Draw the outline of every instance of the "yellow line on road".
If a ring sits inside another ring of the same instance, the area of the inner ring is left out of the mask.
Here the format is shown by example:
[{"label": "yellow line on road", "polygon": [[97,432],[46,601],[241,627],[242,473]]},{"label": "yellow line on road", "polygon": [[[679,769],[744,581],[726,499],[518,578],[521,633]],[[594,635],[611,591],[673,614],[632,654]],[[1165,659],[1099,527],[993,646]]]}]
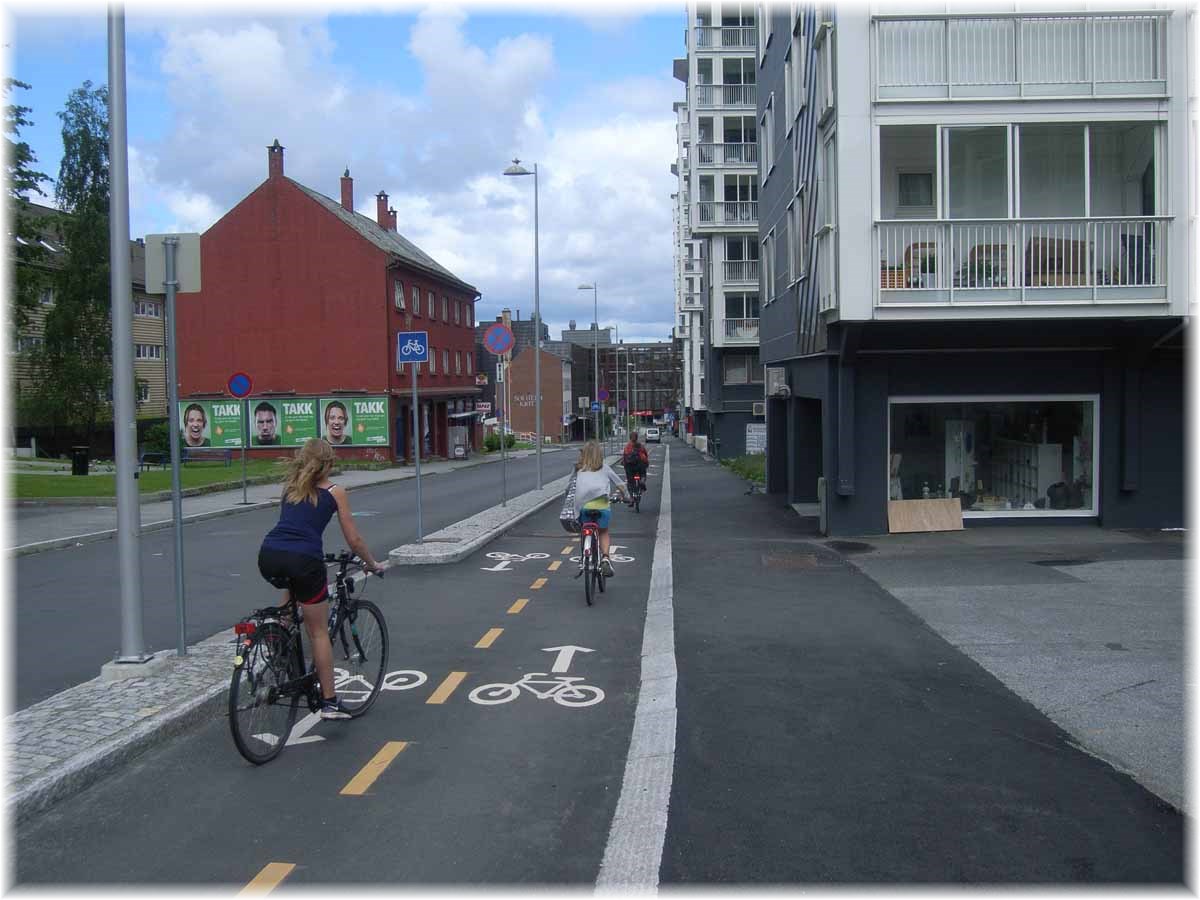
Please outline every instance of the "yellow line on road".
[{"label": "yellow line on road", "polygon": [[364,794],[383,772],[396,756],[406,748],[408,742],[400,741],[392,741],[386,743],[383,747],[351,780],[339,793],[343,796],[360,796]]},{"label": "yellow line on road", "polygon": [[573,546],[567,546],[561,551],[561,555],[568,556],[573,552]]},{"label": "yellow line on road", "polygon": [[504,629],[500,628],[492,628],[479,640],[475,646],[476,649],[485,649],[490,647],[498,637],[502,634]]},{"label": "yellow line on road", "polygon": [[427,700],[426,704],[443,704],[465,678],[468,673],[466,672],[452,671]]},{"label": "yellow line on road", "polygon": [[517,600],[508,610],[508,614],[516,614],[520,613],[529,601],[527,598],[522,598]]},{"label": "yellow line on road", "polygon": [[552,572],[557,571],[562,564],[560,560],[557,560],[550,563],[547,569]]},{"label": "yellow line on road", "polygon": [[539,590],[546,584],[547,580],[545,577],[541,577],[536,579],[531,586],[531,590]]},{"label": "yellow line on road", "polygon": [[263,896],[273,890],[295,868],[295,864],[276,862],[268,863],[239,893],[238,896]]}]

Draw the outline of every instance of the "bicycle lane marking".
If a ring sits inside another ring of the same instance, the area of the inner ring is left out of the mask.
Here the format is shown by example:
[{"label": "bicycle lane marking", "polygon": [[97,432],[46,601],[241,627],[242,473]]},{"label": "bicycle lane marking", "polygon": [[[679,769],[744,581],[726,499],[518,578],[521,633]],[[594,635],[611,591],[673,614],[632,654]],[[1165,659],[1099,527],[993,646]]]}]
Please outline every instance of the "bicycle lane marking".
[{"label": "bicycle lane marking", "polygon": [[621,789],[596,882],[597,890],[657,890],[666,830],[675,754],[677,718],[676,699],[677,674],[674,639],[670,464],[670,447],[665,447],[660,505],[641,653],[641,679],[632,733]]}]

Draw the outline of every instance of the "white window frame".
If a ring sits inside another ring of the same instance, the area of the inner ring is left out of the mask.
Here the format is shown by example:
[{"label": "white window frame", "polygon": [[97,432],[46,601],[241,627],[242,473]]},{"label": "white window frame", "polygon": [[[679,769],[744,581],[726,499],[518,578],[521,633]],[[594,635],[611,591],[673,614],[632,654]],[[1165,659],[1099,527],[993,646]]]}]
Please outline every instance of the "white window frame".
[{"label": "white window frame", "polygon": [[785,213],[787,222],[788,283],[789,287],[799,280],[798,256],[800,227],[798,223],[797,211],[798,207],[797,197],[795,195],[788,205]]},{"label": "white window frame", "polygon": [[449,350],[444,348],[443,347],[442,354],[443,354],[442,361],[442,366],[444,374],[449,375],[450,373]]},{"label": "white window frame", "polygon": [[162,318],[162,309],[161,304],[156,301],[142,299],[138,299],[135,303],[135,316],[149,318]]},{"label": "white window frame", "polygon": [[453,304],[454,314],[454,324],[458,325],[461,324],[462,313],[461,310],[461,302],[457,299],[455,299]]},{"label": "white window frame", "polygon": [[442,321],[447,323],[450,321],[449,310],[449,301],[447,296],[443,294],[441,299],[442,301],[441,305]]},{"label": "white window frame", "polygon": [[394,305],[396,309],[403,311],[406,309],[404,286],[402,281],[397,279],[394,284]]},{"label": "white window frame", "polygon": [[435,292],[431,290],[427,290],[427,298],[428,318],[432,321],[436,321],[436,301]]},{"label": "white window frame", "polygon": [[763,273],[763,283],[760,291],[761,305],[768,305],[774,301],[775,263],[776,264],[775,254],[776,248],[774,227],[768,233],[762,244],[760,267]]},{"label": "white window frame", "polygon": [[834,111],[835,104],[834,89],[834,29],[829,22],[820,22],[817,27],[813,42],[816,49],[817,78],[820,79],[818,86],[818,101],[816,113],[818,120],[818,125],[822,125]]},{"label": "white window frame", "polygon": [[760,154],[762,175],[761,184],[765,185],[775,166],[774,153],[775,124],[774,91],[769,96],[764,108],[764,113],[760,121],[760,139],[763,143]]},{"label": "white window frame", "polygon": [[1100,417],[1101,407],[1099,394],[1008,394],[986,395],[971,394],[958,396],[934,395],[908,395],[888,396],[887,452],[884,456],[884,485],[891,479],[890,463],[892,452],[892,406],[904,404],[944,404],[1048,402],[1091,402],[1093,419],[1091,440],[1092,456],[1091,482],[1093,506],[1089,510],[962,510],[963,519],[1012,518],[1041,519],[1056,517],[1099,518],[1101,512],[1099,470],[1100,450]]},{"label": "white window frame", "polygon": [[142,343],[135,343],[135,359],[142,360],[162,360],[162,345]]},{"label": "white window frame", "polygon": [[148,382],[142,381],[138,381],[136,384],[137,400],[138,403],[145,403],[150,401],[150,386]]},{"label": "white window frame", "polygon": [[437,360],[436,349],[429,345],[428,352],[428,357],[429,373],[431,376],[437,374]]},{"label": "white window frame", "polygon": [[411,287],[412,315],[416,316],[420,316],[420,288],[414,284]]},{"label": "white window frame", "polygon": [[807,45],[806,36],[803,32],[803,11],[795,23],[792,39],[792,71],[793,117],[798,120],[800,114],[807,105]]},{"label": "white window frame", "polygon": [[784,62],[784,100],[786,128],[785,135],[790,137],[793,130],[794,121],[793,104],[794,104],[792,71],[793,67],[794,40],[786,52]]},{"label": "white window frame", "polygon": [[801,280],[807,277],[809,270],[809,258],[811,251],[811,235],[808,228],[808,205],[812,197],[807,182],[802,182],[798,188],[794,197],[798,225],[796,237],[798,262],[797,281]]},{"label": "white window frame", "polygon": [[462,375],[462,350],[455,350],[455,375]]},{"label": "white window frame", "polygon": [[468,375],[473,375],[473,361],[474,357],[472,352],[468,351],[466,354],[466,371]]}]

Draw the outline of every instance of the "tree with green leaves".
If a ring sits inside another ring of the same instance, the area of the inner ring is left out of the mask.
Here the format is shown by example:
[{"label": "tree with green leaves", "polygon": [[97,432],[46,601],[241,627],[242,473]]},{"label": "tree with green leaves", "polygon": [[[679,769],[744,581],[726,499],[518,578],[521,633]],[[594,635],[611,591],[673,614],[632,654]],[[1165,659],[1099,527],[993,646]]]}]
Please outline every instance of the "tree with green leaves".
[{"label": "tree with green leaves", "polygon": [[[14,281],[12,295],[13,326],[18,334],[27,328],[29,311],[36,305],[38,296],[45,286],[44,268],[47,252],[38,242],[38,228],[30,213],[29,194],[45,195],[40,185],[49,179],[47,175],[35,169],[38,159],[26,141],[19,140],[21,129],[32,125],[30,107],[9,102],[4,108],[4,136],[11,221],[14,236],[21,239],[14,246]],[[6,77],[3,82],[5,95],[10,97],[14,89],[29,90],[30,84]]]},{"label": "tree with green leaves", "polygon": [[109,409],[112,378],[110,269],[108,221],[109,211],[108,88],[87,81],[69,95],[65,109],[58,114],[62,122],[63,157],[55,189],[55,201],[64,214],[62,225],[63,254],[59,264],[51,273],[56,301],[46,314],[43,345],[32,355],[38,378],[34,401],[51,423],[82,427],[89,442],[101,415]]}]

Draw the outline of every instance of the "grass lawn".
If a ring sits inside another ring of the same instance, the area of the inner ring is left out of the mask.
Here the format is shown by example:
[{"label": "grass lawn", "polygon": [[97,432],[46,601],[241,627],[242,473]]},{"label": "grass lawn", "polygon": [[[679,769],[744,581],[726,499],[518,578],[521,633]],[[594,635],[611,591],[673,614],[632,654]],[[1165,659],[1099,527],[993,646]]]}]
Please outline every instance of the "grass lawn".
[{"label": "grass lawn", "polygon": [[[18,473],[11,480],[12,496],[19,499],[31,499],[61,497],[116,497],[116,474],[80,476]],[[218,461],[191,462],[181,466],[181,486],[185,489],[221,483],[241,485],[242,473],[240,459],[235,455],[234,463],[228,467]],[[140,493],[151,493],[171,490],[171,470],[155,468],[140,472],[137,482]],[[282,478],[282,466],[274,460],[247,460],[246,467],[247,479],[262,476]]]},{"label": "grass lawn", "polygon": [[759,484],[765,483],[765,454],[752,454],[721,460],[721,465],[731,469],[742,477]]}]

